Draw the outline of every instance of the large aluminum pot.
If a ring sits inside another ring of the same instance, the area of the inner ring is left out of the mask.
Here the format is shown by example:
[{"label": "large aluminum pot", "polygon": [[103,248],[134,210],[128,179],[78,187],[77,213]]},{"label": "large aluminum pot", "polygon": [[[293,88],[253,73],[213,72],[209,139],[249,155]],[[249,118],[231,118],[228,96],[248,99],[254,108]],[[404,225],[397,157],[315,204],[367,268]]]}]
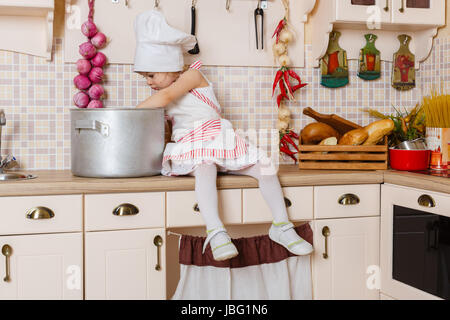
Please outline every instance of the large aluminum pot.
[{"label": "large aluminum pot", "polygon": [[153,109],[115,108],[106,108],[102,109],[71,109],[71,170],[74,175],[86,177],[137,177],[159,175],[162,167],[162,157],[164,149],[164,112],[163,108]]}]

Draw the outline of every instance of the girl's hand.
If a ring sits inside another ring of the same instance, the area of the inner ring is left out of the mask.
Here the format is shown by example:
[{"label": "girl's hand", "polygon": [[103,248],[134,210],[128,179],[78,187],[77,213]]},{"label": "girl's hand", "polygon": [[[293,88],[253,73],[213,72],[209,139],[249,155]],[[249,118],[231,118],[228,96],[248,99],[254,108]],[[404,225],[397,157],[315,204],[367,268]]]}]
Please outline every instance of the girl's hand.
[{"label": "girl's hand", "polygon": [[189,92],[189,91],[202,85],[205,80],[202,75],[198,70],[194,69],[190,69],[185,72],[181,74],[177,80],[167,87],[160,90],[139,104],[138,103],[137,108],[161,108],[166,107],[170,103],[178,99]]}]

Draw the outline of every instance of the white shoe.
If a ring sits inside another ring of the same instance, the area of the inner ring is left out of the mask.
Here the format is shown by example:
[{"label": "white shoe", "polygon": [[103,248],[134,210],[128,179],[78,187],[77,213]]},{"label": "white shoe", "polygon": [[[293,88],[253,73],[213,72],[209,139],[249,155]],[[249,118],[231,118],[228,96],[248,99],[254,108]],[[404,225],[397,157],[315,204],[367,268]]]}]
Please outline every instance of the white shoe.
[{"label": "white shoe", "polygon": [[273,222],[269,230],[269,238],[275,242],[285,247],[287,250],[296,255],[308,255],[312,253],[313,249],[312,245],[302,238],[296,234],[298,238],[293,240],[292,238],[287,236],[285,232],[290,229],[294,228],[294,225],[290,222],[284,222],[286,223],[274,224]]},{"label": "white shoe", "polygon": [[217,243],[214,247],[210,246],[213,254],[213,258],[217,261],[222,261],[230,259],[238,255],[238,251],[234,244],[232,243],[231,239],[227,233],[225,228],[222,226],[207,231],[208,234],[203,246],[203,250],[202,253],[204,254],[206,248],[211,239],[219,233],[225,233],[227,240],[222,243]]}]

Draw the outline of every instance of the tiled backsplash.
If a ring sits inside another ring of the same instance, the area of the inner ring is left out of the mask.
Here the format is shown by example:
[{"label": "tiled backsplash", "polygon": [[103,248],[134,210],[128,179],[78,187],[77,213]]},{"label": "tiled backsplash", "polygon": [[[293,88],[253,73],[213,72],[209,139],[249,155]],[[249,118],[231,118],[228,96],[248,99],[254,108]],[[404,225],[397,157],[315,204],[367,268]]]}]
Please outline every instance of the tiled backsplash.
[{"label": "tiled backsplash", "polygon": [[[74,64],[63,64],[63,40],[58,38],[54,42],[53,60],[49,62],[42,58],[0,50],[0,108],[5,110],[7,121],[2,133],[2,155],[11,153],[19,160],[22,169],[70,169],[70,115],[69,110],[72,106],[72,96],[76,91],[72,81],[76,73]],[[323,88],[320,84],[320,69],[314,68],[296,69],[304,82],[310,83],[296,97],[298,101],[289,103],[293,121],[292,125],[297,131],[313,120],[303,115],[301,110],[305,107],[310,107],[322,113],[334,113],[365,126],[372,120],[361,108],[370,107],[385,113],[393,112],[392,105],[410,108],[416,104],[424,94],[428,94],[433,85],[442,85],[450,93],[450,37],[435,40],[435,46],[430,56],[417,73],[417,88],[407,92],[398,92],[390,86],[391,63],[382,62],[382,78],[375,81],[363,81],[357,77],[357,61],[353,60],[349,62],[350,84],[344,88],[336,89]],[[203,67],[204,73],[214,85],[217,97],[222,106],[223,116],[231,121],[236,129],[270,129],[276,127],[277,113],[276,103],[271,96],[272,83],[276,69],[272,68],[242,67]],[[105,70],[107,77],[105,88],[108,94],[104,104],[109,107],[134,106],[151,93],[143,78],[132,72],[132,65],[109,65]],[[306,65],[310,65],[311,45],[306,47]],[[261,140],[260,145],[270,150],[265,140]],[[280,163],[292,163],[287,160]]]}]

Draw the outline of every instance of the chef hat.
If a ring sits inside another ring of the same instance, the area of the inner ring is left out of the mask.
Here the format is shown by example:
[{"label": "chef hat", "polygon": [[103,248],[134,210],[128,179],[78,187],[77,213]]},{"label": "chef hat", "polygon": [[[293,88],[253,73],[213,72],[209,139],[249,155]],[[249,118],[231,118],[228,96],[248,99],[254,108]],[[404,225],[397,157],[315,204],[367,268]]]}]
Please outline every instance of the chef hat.
[{"label": "chef hat", "polygon": [[183,57],[183,53],[193,48],[197,42],[195,36],[188,34],[169,26],[163,14],[156,10],[151,10],[142,13],[137,16],[134,23],[136,38],[136,47],[134,65],[134,72],[174,72],[183,70],[184,62]]}]

